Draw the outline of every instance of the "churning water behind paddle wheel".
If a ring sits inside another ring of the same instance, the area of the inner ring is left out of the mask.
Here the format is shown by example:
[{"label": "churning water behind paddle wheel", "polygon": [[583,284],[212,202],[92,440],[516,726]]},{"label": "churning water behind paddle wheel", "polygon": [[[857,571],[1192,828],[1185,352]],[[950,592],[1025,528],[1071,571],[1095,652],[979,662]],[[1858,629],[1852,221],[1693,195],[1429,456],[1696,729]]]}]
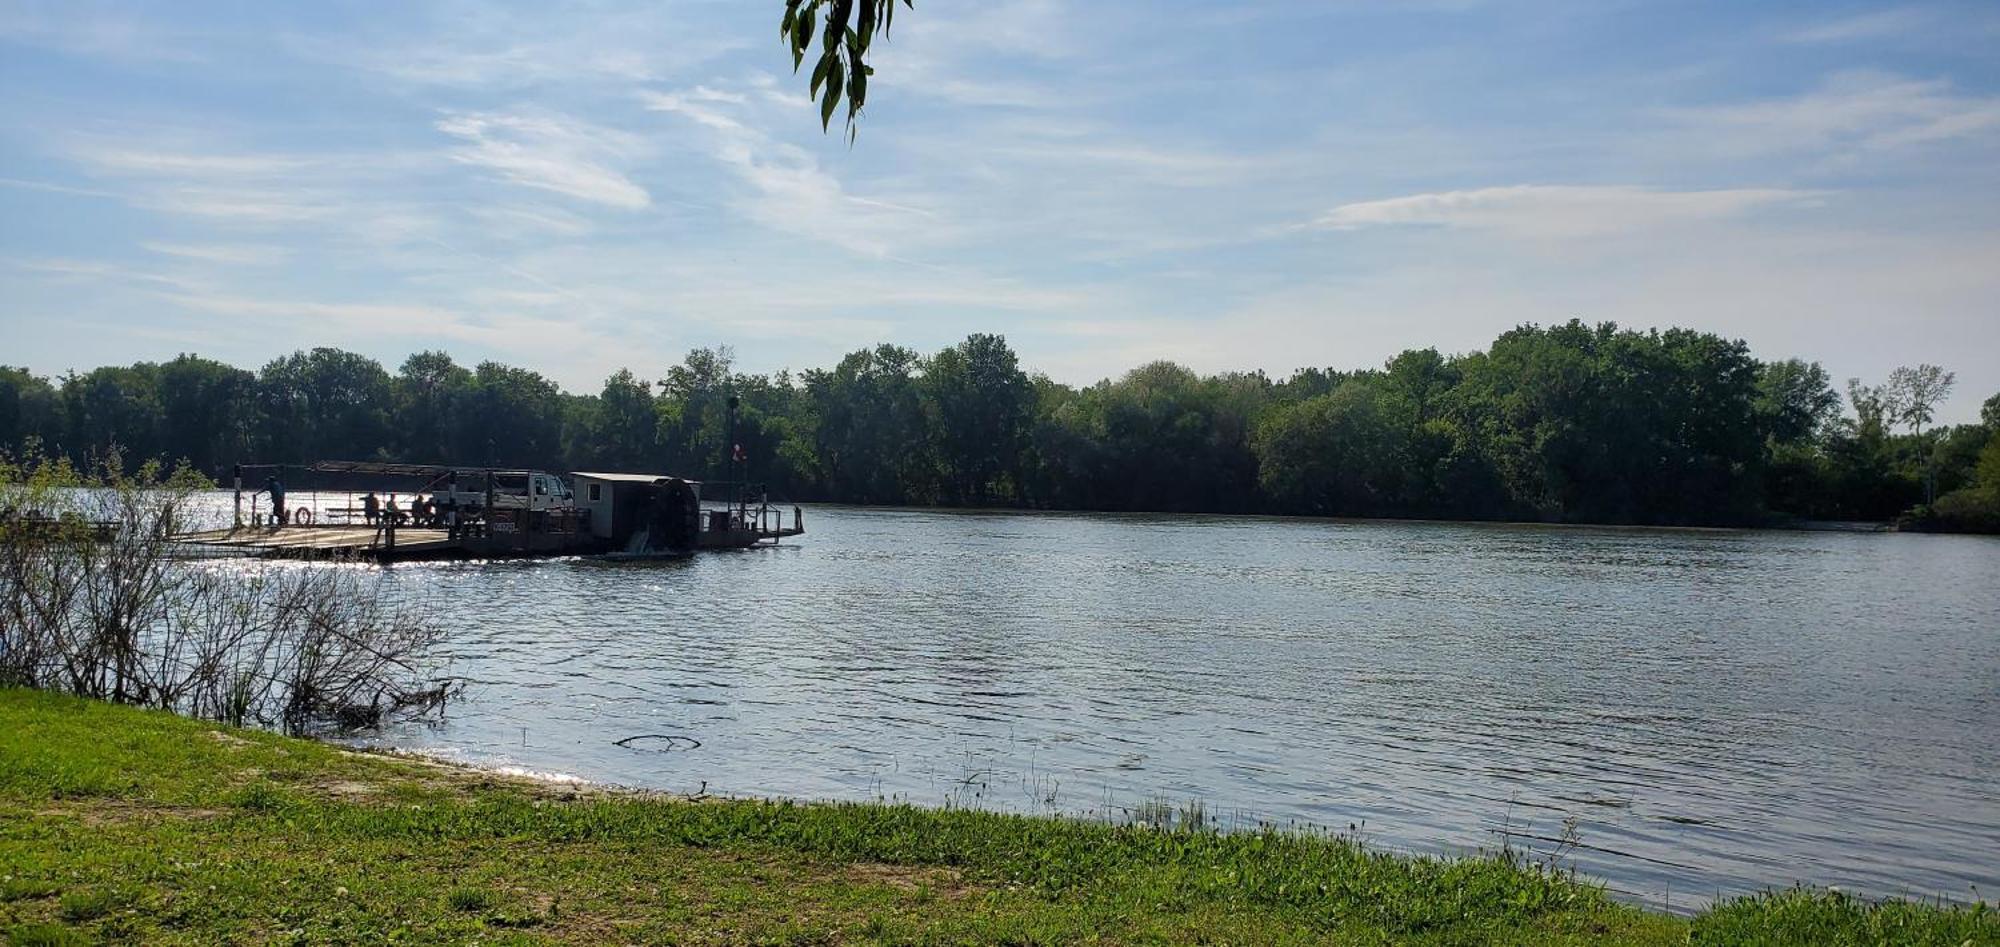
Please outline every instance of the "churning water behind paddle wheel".
[{"label": "churning water behind paddle wheel", "polygon": [[639,493],[639,522],[645,524],[633,532],[624,550],[629,555],[675,556],[691,554],[697,546],[699,501],[692,485],[684,480],[674,479],[665,482],[647,485]]}]

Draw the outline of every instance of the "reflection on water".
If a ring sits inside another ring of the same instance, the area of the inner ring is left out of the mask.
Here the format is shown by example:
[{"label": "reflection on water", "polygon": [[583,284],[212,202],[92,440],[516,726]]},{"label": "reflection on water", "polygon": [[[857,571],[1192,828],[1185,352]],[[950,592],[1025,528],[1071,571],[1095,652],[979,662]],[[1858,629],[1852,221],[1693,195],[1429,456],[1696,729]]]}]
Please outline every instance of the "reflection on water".
[{"label": "reflection on water", "polygon": [[452,632],[453,672],[474,680],[446,726],[392,731],[383,741],[480,761],[677,791],[907,801],[1096,814],[1154,799],[1199,800],[1225,825],[1272,821],[1358,828],[1378,846],[1429,852],[1498,846],[1501,829],[1553,838],[1576,816],[1581,869],[1656,905],[1807,881],[1887,894],[2000,892],[2000,728],[2000,540],[1954,537],[1331,522],[1234,518],[952,513],[811,508],[800,544],[654,565],[558,561],[392,567],[393,583],[432,594]]}]

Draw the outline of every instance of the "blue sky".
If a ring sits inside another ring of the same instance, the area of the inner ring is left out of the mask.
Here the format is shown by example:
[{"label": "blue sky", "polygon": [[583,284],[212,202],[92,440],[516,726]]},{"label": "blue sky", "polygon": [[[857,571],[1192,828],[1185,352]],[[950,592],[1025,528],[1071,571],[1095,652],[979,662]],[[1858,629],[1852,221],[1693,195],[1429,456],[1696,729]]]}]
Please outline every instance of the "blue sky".
[{"label": "blue sky", "polygon": [[1840,380],[1928,360],[1958,371],[1960,386],[1943,417],[1968,421],[2000,382],[2000,8],[1991,2],[1922,4],[1383,1],[919,0],[879,52],[858,142],[824,133],[779,40],[777,0],[518,3],[0,2],[0,361],[47,373],[196,352],[252,367],[295,348],[334,344],[395,363],[422,347],[535,368],[580,391],[622,366],[653,377],[692,346],[732,345],[749,371],[827,366],[848,350],[886,340],[930,351],[977,331],[1005,333],[1030,367],[1081,384],[1163,357],[1204,370],[1372,366],[1405,347],[1474,350],[1514,324],[1570,319],[1707,329],[1748,340],[1759,356],[1819,359]]}]

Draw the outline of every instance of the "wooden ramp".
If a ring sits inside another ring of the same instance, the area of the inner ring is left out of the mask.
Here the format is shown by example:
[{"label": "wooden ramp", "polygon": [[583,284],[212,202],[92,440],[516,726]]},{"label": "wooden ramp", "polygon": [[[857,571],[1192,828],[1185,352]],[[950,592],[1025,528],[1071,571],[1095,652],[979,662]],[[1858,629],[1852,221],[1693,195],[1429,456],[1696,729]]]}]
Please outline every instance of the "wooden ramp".
[{"label": "wooden ramp", "polygon": [[182,534],[175,536],[175,542],[197,553],[205,549],[221,553],[280,556],[313,557],[363,556],[404,558],[444,552],[458,545],[445,529],[401,528],[396,530],[393,551],[385,546],[383,532],[372,526],[249,526]]}]

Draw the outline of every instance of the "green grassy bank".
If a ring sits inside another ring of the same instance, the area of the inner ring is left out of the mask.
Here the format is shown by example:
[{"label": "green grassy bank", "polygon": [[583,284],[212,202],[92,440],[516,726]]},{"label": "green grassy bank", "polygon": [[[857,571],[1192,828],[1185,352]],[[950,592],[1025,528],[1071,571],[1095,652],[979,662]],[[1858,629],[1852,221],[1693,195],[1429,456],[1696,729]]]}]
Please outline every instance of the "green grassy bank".
[{"label": "green grassy bank", "polygon": [[1614,904],[1592,887],[1490,860],[1434,861],[1371,853],[1335,838],[1164,831],[900,806],[703,802],[576,792],[406,761],[346,753],[330,746],[40,693],[0,689],[0,940],[18,944],[119,943],[798,943],[1881,944],[2000,945],[2000,919],[1993,910],[1947,910],[1899,903],[1871,906],[1834,895],[1794,894],[1729,903],[1689,921]]}]

